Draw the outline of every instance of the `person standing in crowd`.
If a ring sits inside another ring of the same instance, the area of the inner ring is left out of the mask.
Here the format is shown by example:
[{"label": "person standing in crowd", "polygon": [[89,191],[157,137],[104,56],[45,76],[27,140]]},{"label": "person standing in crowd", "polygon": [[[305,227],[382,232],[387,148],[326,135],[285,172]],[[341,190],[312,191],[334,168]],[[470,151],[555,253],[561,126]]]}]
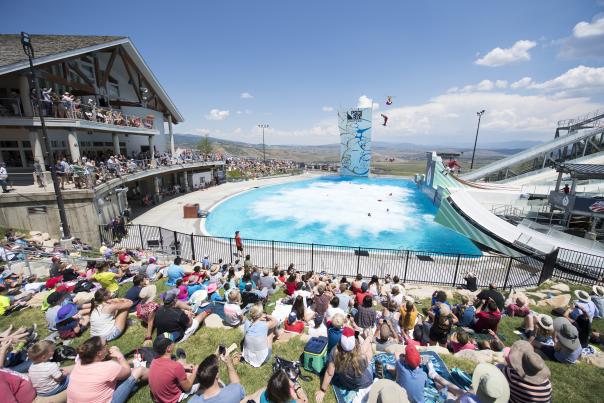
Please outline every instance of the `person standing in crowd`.
[{"label": "person standing in crowd", "polygon": [[236,256],[239,257],[243,257],[243,243],[240,235],[240,231],[236,230],[238,231],[235,231],[235,236],[236,252]]},{"label": "person standing in crowd", "polygon": [[3,193],[9,193],[7,179],[8,181],[8,173],[6,168],[6,164],[4,162],[0,162],[0,186],[2,187]]}]

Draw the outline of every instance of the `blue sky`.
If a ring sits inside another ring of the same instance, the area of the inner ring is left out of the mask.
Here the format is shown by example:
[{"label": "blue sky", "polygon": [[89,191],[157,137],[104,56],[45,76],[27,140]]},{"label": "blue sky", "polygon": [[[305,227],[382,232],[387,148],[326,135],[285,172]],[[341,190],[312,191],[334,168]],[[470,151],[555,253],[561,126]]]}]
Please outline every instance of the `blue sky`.
[{"label": "blue sky", "polygon": [[[203,134],[252,142],[259,142],[258,123],[268,123],[267,142],[275,144],[322,144],[339,142],[335,109],[374,103],[374,140],[467,144],[472,143],[478,110],[487,109],[481,128],[481,141],[541,140],[553,137],[556,120],[572,117],[604,106],[604,1],[558,1],[371,1],[188,1],[156,2],[106,0],[92,8],[76,1],[4,3],[0,6],[0,23],[3,33],[18,33],[126,35],[130,37],[187,120],[175,129],[181,133]],[[388,127],[380,126],[382,112],[390,116]],[[394,96],[394,104],[388,108],[383,102],[388,95]]]}]

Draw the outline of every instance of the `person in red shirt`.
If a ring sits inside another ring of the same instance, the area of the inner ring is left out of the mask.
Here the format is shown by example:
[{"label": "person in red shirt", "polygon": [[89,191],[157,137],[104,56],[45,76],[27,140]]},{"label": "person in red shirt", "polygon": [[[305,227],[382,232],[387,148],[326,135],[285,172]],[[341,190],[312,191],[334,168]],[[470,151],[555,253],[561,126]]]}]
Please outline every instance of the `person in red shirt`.
[{"label": "person in red shirt", "polygon": [[243,257],[243,245],[242,240],[240,236],[240,231],[235,231],[235,237],[236,249],[237,249],[236,256],[238,257]]},{"label": "person in red shirt", "polygon": [[305,325],[306,324],[302,321],[297,320],[297,316],[296,312],[292,311],[289,315],[287,320],[284,326],[284,330],[288,332],[299,333],[303,333]]},{"label": "person in red shirt", "polygon": [[5,402],[26,403],[32,402],[36,397],[36,392],[31,382],[26,375],[8,369],[0,368],[0,396],[2,396],[1,400]]},{"label": "person in red shirt", "polygon": [[288,296],[292,296],[296,290],[296,275],[294,274],[290,274],[286,282],[285,283],[286,288],[285,292]]},{"label": "person in red shirt", "polygon": [[371,293],[368,292],[368,287],[367,283],[363,282],[361,286],[361,291],[357,293],[356,293],[355,297],[356,303],[357,306],[362,305],[364,299],[367,295],[371,296]]},{"label": "person in red shirt", "polygon": [[174,403],[178,402],[182,393],[186,393],[190,391],[193,385],[197,368],[188,368],[192,371],[187,375],[185,368],[186,363],[180,361],[175,361],[171,359],[174,348],[174,342],[169,338],[165,338],[160,335],[153,343],[153,348],[158,357],[153,360],[149,369],[148,378],[149,385],[154,402],[161,403]]},{"label": "person in red shirt", "polygon": [[498,324],[500,320],[502,315],[495,301],[491,299],[483,303],[478,309],[475,315],[474,331],[478,333],[483,332],[490,330],[497,332]]}]

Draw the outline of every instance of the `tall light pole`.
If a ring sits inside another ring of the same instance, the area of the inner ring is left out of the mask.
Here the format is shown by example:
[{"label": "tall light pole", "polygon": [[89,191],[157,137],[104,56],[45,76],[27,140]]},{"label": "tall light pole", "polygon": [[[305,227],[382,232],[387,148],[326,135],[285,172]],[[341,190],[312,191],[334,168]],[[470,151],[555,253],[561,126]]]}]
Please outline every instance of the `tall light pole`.
[{"label": "tall light pole", "polygon": [[62,233],[63,239],[67,239],[71,238],[70,230],[65,211],[64,204],[55,168],[50,151],[51,149],[42,108],[42,96],[33,63],[33,59],[35,58],[34,50],[32,46],[29,34],[21,31],[21,41],[23,49],[29,60],[31,76],[34,83],[38,101],[38,112],[41,125],[43,139],[45,147],[45,161],[49,166],[59,213],[62,229]]},{"label": "tall light pole", "polygon": [[482,111],[477,112],[478,119],[478,123],[476,133],[475,140],[472,157],[470,169],[471,171],[473,168],[474,161],[475,157],[475,154],[478,136],[481,118],[482,116],[485,112],[485,110],[480,110]]},{"label": "tall light pole", "polygon": [[266,163],[265,142],[264,130],[270,126],[267,124],[258,124],[257,126],[262,129],[262,135],[263,153],[263,162]]}]

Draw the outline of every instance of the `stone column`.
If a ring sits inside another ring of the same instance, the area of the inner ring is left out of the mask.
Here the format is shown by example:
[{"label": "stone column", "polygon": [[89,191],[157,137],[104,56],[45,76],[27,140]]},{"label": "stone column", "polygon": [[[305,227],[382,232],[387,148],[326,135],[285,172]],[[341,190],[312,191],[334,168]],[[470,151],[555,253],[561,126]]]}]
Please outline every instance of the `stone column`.
[{"label": "stone column", "polygon": [[161,201],[160,184],[160,180],[159,176],[155,176],[153,179],[154,183],[154,196],[153,194],[154,199],[156,202],[160,202]]},{"label": "stone column", "polygon": [[151,135],[150,134],[149,139],[150,158],[153,159],[155,158],[155,152],[154,148],[155,144],[155,139],[153,135]]},{"label": "stone column", "polygon": [[172,119],[171,115],[168,115],[168,119],[169,139],[169,146],[170,152],[173,156],[175,154],[174,139],[173,132]]},{"label": "stone column", "polygon": [[33,116],[33,108],[30,99],[31,90],[30,89],[29,78],[25,75],[19,75],[19,84],[20,100],[23,108],[24,116],[30,117]]},{"label": "stone column", "polygon": [[190,190],[188,180],[187,172],[185,171],[183,171],[183,182],[184,190],[187,192],[191,191]]},{"label": "stone column", "polygon": [[34,160],[38,162],[44,170],[46,170],[44,158],[43,147],[43,142],[42,135],[37,129],[33,129],[29,131],[30,142],[32,147],[32,152]]},{"label": "stone column", "polygon": [[119,155],[120,153],[119,135],[115,133],[112,133],[112,138],[113,142],[114,152],[115,155]]},{"label": "stone column", "polygon": [[[76,162],[80,160],[81,156],[80,154],[80,150],[78,136],[77,132],[75,130],[71,129],[68,133],[68,143],[72,161]],[[114,143],[115,145],[115,141],[114,139]]]}]

